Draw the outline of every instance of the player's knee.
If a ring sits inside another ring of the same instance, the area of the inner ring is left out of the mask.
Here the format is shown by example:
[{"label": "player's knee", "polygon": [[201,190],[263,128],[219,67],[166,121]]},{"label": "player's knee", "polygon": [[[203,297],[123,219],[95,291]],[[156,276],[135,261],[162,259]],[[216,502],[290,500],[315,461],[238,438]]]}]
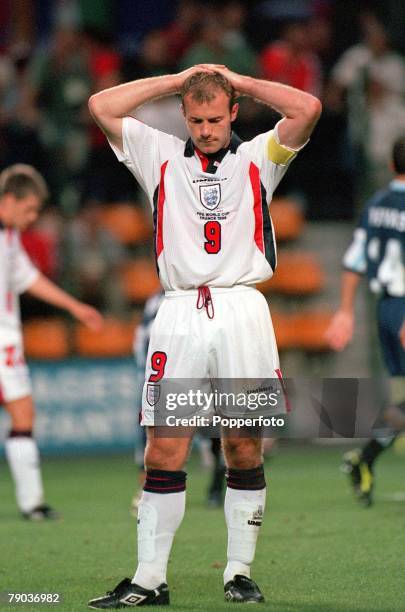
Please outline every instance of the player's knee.
[{"label": "player's knee", "polygon": [[145,451],[145,466],[147,470],[180,470],[183,468],[187,455],[187,447],[175,440],[157,439],[156,438],[148,441]]},{"label": "player's knee", "polygon": [[7,411],[11,417],[12,430],[17,431],[23,431],[32,430],[34,425],[35,412],[34,405],[31,398],[23,398],[25,399],[7,402],[5,406]]},{"label": "player's knee", "polygon": [[227,465],[229,467],[237,469],[251,469],[259,466],[263,462],[262,451],[262,439],[232,439],[228,438],[223,441],[224,452]]}]

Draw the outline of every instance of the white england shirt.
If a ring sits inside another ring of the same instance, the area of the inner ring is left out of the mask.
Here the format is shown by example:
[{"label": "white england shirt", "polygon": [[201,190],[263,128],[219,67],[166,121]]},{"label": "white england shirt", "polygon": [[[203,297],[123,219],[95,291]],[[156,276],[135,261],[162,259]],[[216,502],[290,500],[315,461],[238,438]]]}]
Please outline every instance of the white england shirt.
[{"label": "white england shirt", "polygon": [[19,233],[16,229],[6,228],[0,223],[0,343],[3,346],[10,342],[14,342],[21,336],[21,330],[19,300],[18,296],[29,288],[35,281],[39,274],[38,270],[32,264],[21,244]]},{"label": "white england shirt", "polygon": [[253,285],[271,277],[276,267],[276,247],[273,227],[268,208],[273,193],[296,153],[278,143],[277,129],[259,135],[250,141],[242,143],[234,134],[228,147],[207,157],[195,147],[190,138],[187,142],[147,126],[132,117],[123,119],[123,152],[112,146],[117,158],[129,168],[147,195],[153,212],[155,236],[155,253],[161,282],[164,290],[180,290],[195,289],[203,285],[211,287],[229,287],[239,284]]}]

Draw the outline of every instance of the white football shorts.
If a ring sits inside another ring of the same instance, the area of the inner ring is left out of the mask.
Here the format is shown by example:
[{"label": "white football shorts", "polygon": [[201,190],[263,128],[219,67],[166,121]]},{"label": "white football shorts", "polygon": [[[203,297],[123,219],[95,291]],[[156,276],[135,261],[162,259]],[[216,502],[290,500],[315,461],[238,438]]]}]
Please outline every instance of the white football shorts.
[{"label": "white football shorts", "polygon": [[22,338],[13,335],[8,342],[2,341],[0,344],[0,403],[9,402],[31,395],[32,390],[29,372],[27,365],[25,361]]},{"label": "white football shorts", "polygon": [[263,295],[252,286],[239,285],[229,288],[210,288],[212,303],[205,307],[197,308],[198,290],[176,291],[167,291],[152,327],[147,359],[142,401],[141,425],[155,426],[154,409],[162,381],[178,379],[192,379],[201,381],[200,387],[202,391],[209,391],[211,387],[210,379],[280,379],[279,358],[272,322],[267,302]]}]

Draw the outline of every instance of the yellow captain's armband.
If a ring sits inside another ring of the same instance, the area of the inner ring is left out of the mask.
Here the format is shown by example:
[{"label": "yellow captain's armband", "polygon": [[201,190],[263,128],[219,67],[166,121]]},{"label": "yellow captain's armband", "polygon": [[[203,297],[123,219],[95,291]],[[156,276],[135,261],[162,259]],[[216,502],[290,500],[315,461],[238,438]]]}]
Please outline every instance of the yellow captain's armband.
[{"label": "yellow captain's armband", "polygon": [[273,135],[271,135],[268,141],[267,150],[268,159],[274,163],[280,165],[285,165],[295,156],[297,152],[286,147],[278,143]]}]

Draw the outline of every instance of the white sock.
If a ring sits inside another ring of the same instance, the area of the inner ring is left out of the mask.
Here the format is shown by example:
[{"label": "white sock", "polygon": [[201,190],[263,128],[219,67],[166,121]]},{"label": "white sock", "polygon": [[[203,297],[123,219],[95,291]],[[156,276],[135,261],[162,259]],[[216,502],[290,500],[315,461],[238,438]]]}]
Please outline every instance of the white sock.
[{"label": "white sock", "polygon": [[40,467],[40,460],[38,448],[36,442],[33,438],[25,436],[16,436],[7,438],[5,445],[6,456],[15,485],[17,504],[21,512],[29,512],[36,507],[43,503],[43,488]]},{"label": "white sock", "polygon": [[228,529],[228,543],[227,556],[228,562],[224,572],[224,584],[233,579],[236,574],[243,575],[250,578],[250,567],[255,555],[256,543],[265,507],[266,492],[266,488],[258,490],[243,490],[227,487],[226,491],[224,508],[226,521]]},{"label": "white sock", "polygon": [[138,567],[132,581],[146,589],[152,589],[167,581],[166,576],[168,561],[175,533],[184,516],[186,495],[185,491],[165,494],[144,491],[138,509]]}]

